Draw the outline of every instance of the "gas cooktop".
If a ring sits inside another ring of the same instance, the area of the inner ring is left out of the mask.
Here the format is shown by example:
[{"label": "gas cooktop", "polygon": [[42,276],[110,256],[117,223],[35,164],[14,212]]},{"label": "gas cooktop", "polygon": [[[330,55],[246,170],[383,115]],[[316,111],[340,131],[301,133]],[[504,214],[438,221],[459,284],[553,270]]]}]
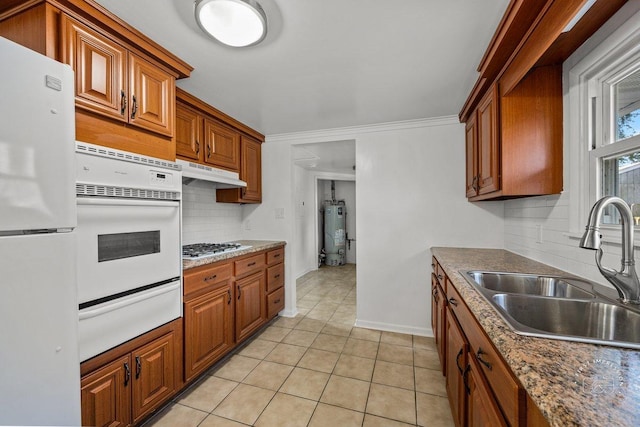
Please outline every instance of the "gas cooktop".
[{"label": "gas cooktop", "polygon": [[199,243],[182,246],[182,259],[195,260],[216,255],[238,251],[251,248],[251,246],[242,245],[238,243]]}]

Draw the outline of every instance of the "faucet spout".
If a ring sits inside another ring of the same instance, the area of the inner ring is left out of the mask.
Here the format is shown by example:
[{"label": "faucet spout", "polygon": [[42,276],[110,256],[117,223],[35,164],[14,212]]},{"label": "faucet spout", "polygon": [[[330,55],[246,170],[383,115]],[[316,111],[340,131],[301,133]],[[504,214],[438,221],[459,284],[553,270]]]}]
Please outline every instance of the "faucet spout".
[{"label": "faucet spout", "polygon": [[[596,264],[602,275],[614,286],[623,302],[628,303],[640,304],[640,282],[635,269],[633,236],[634,232],[633,214],[628,204],[621,198],[607,195],[596,202],[591,210],[585,232],[579,244],[581,248],[596,250]],[[617,271],[613,269],[604,267],[601,263],[602,256],[600,226],[604,210],[609,205],[616,207],[620,214],[622,222],[622,251],[621,270]]]}]

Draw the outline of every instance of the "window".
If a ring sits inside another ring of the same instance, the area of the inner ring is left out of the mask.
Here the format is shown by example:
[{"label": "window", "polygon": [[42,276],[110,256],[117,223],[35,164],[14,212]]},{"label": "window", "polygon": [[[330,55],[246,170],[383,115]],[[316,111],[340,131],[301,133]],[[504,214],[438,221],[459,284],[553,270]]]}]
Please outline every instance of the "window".
[{"label": "window", "polygon": [[[590,172],[592,193],[591,202],[608,195],[617,196],[626,201],[632,208],[636,224],[640,225],[640,54],[621,63],[613,64],[588,81],[590,130]],[[603,224],[619,224],[620,218],[618,211],[611,205],[605,212]]]}]

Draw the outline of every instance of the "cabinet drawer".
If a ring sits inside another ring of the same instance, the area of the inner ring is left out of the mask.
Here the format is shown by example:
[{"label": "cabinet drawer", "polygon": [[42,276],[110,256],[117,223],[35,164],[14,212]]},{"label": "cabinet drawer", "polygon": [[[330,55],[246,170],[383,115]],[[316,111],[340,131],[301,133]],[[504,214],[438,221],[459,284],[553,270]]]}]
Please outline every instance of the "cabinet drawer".
[{"label": "cabinet drawer", "polygon": [[241,276],[259,270],[265,266],[265,256],[263,253],[239,260],[234,262],[235,268],[235,277]]},{"label": "cabinet drawer", "polygon": [[278,314],[284,307],[284,287],[282,287],[277,290],[271,293],[267,296],[268,318],[270,319]]},{"label": "cabinet drawer", "polygon": [[184,277],[184,295],[186,296],[213,285],[225,282],[232,276],[232,263],[226,263],[218,266],[205,268],[194,271],[187,272]]},{"label": "cabinet drawer", "polygon": [[446,290],[449,308],[456,316],[470,344],[470,352],[469,357],[475,359],[480,367],[495,396],[497,401],[510,425],[519,425],[519,417],[524,414],[524,391],[519,385],[495,348],[465,304],[453,285],[449,284]]},{"label": "cabinet drawer", "polygon": [[272,250],[268,252],[267,253],[267,264],[270,265],[280,262],[284,261],[284,248],[277,248],[279,249]]},{"label": "cabinet drawer", "polygon": [[267,269],[267,293],[270,293],[275,290],[283,286],[284,284],[284,265],[285,264],[281,263]]}]

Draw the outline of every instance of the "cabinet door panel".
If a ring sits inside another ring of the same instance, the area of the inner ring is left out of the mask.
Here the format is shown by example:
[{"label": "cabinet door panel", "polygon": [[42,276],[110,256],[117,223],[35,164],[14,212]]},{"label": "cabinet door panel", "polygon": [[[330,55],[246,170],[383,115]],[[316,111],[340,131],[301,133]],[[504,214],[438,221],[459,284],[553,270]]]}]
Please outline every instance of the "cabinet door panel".
[{"label": "cabinet door panel", "polygon": [[478,176],[478,169],[477,165],[478,161],[477,138],[476,118],[475,113],[469,118],[466,124],[466,133],[465,137],[466,147],[466,197],[472,197],[477,195]]},{"label": "cabinet door panel", "polygon": [[176,145],[176,155],[183,158],[197,161],[201,160],[203,151],[202,130],[202,117],[194,110],[177,103],[176,108],[175,137]]},{"label": "cabinet door panel", "polygon": [[235,171],[239,171],[240,165],[240,138],[238,133],[212,120],[204,118],[204,132],[205,146],[204,161],[213,165]]},{"label": "cabinet door panel", "polygon": [[122,121],[127,121],[126,112],[126,82],[125,78],[127,53],[123,48],[110,40],[67,16],[62,14],[62,50],[63,62],[71,65],[75,72],[76,93],[76,105],[81,108]]},{"label": "cabinet door panel", "polygon": [[241,157],[241,165],[240,178],[247,182],[247,187],[242,190],[242,198],[246,200],[261,202],[261,144],[257,141],[251,139],[247,137],[243,137],[241,143],[242,152]]},{"label": "cabinet door panel", "polygon": [[174,77],[135,54],[129,53],[130,96],[129,117],[129,122],[143,128],[169,136],[173,136],[173,123],[175,112],[175,81]]},{"label": "cabinet door panel", "polygon": [[233,312],[231,284],[212,291],[185,304],[185,375],[187,382],[212,364],[233,346]]},{"label": "cabinet door panel", "polygon": [[145,415],[156,407],[172,394],[176,388],[174,372],[174,333],[172,332],[140,348],[132,354],[132,361],[133,365],[132,373],[134,380],[132,399],[133,399],[133,420],[135,424]]},{"label": "cabinet door panel", "polygon": [[506,427],[507,424],[492,396],[491,392],[483,377],[477,362],[470,356],[465,375],[469,392],[467,408],[467,419],[469,427]]},{"label": "cabinet door panel", "polygon": [[118,427],[128,425],[131,417],[130,409],[131,405],[130,397],[131,365],[129,354],[118,359],[98,370],[82,378],[81,387],[82,425]]},{"label": "cabinet door panel", "polygon": [[452,314],[448,313],[446,317],[446,333],[447,337],[446,342],[447,349],[446,353],[447,357],[446,370],[446,388],[455,424],[459,427],[465,426],[466,404],[466,393],[462,376],[464,368],[467,364],[468,345],[460,327]]},{"label": "cabinet door panel", "polygon": [[497,109],[498,95],[495,86],[489,91],[478,107],[477,127],[478,149],[478,194],[484,194],[498,190],[500,189],[499,172],[500,158],[499,143],[497,131],[498,123],[498,107]]},{"label": "cabinet door panel", "polygon": [[236,282],[236,341],[240,341],[250,335],[253,331],[261,326],[266,319],[265,277],[263,272],[259,272]]}]

